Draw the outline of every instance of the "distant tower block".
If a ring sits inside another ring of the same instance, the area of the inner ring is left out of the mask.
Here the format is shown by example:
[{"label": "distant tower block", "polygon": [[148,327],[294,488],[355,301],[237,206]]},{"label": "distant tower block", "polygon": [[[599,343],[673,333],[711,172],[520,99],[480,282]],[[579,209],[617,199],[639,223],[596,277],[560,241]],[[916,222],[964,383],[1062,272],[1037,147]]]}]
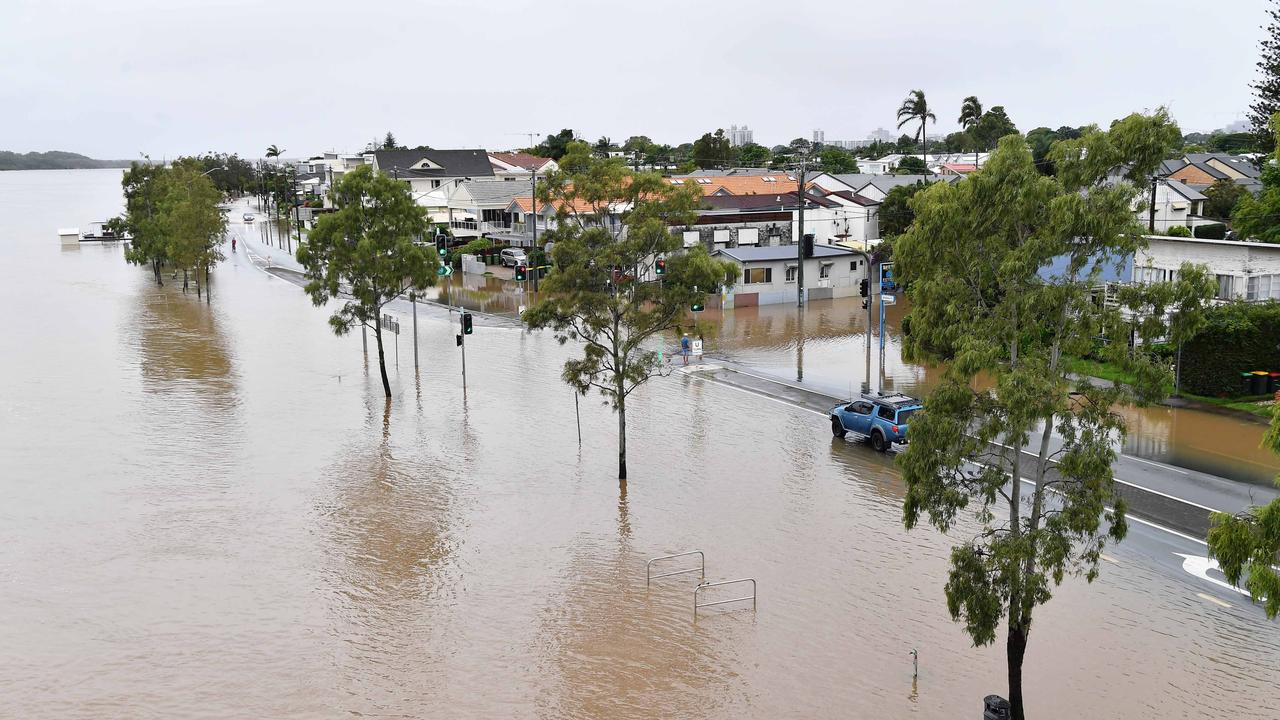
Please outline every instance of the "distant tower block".
[{"label": "distant tower block", "polygon": [[78,228],[65,228],[57,230],[62,246],[77,246],[80,241],[80,232]]}]

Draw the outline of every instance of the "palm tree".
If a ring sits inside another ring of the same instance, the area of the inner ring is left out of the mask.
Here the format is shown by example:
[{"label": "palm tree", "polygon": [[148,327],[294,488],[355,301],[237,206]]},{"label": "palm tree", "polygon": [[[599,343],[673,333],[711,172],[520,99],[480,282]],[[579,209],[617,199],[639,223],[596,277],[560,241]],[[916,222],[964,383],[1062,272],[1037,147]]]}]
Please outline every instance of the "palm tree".
[{"label": "palm tree", "polygon": [[925,129],[927,121],[932,121],[936,123],[936,116],[929,109],[923,90],[912,90],[897,112],[898,123],[897,127],[900,129],[905,125],[918,120],[921,124],[919,133],[922,149],[922,161],[927,165],[927,139]]},{"label": "palm tree", "polygon": [[[967,132],[977,125],[983,113],[982,105],[976,96],[969,96],[964,99],[958,122]],[[978,146],[976,137],[971,137],[974,143],[975,161],[975,172],[978,165]]]},{"label": "palm tree", "polygon": [[[276,160],[276,164],[278,165],[278,158],[284,151],[284,149],[278,148],[274,143],[266,149],[266,156],[267,158]],[[270,200],[270,195],[268,195],[268,209],[271,205]],[[270,224],[268,224],[268,234],[270,231]],[[278,213],[278,204],[275,211]],[[273,174],[273,182],[274,180],[274,172]]]},{"label": "palm tree", "polygon": [[278,148],[275,144],[271,144],[266,150],[266,158],[278,158],[285,150]]}]

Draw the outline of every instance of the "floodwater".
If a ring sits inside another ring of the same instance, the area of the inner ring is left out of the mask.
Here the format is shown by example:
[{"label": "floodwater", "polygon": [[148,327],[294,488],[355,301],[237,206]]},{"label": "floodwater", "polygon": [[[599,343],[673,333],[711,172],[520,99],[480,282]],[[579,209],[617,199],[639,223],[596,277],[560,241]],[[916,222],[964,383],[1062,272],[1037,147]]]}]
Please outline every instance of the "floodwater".
[{"label": "floodwater", "polygon": [[[904,362],[901,358],[901,321],[908,309],[908,300],[900,296],[898,304],[886,307],[885,357],[881,363],[878,306],[873,307],[870,365],[867,361],[866,340],[867,316],[859,297],[813,302],[801,315],[792,304],[730,309],[722,313],[707,311],[707,322],[716,329],[707,346],[718,354],[769,375],[793,381],[798,380],[835,396],[853,396],[867,381],[872,389],[881,387],[916,396],[927,394],[940,379],[942,370]],[[1280,471],[1280,458],[1260,446],[1266,425],[1225,415],[1158,405],[1120,408],[1130,428],[1123,450],[1128,454],[1254,484],[1272,486]]]},{"label": "floodwater", "polygon": [[[927,529],[906,533],[899,522],[903,485],[890,460],[858,444],[832,440],[821,417],[682,374],[656,380],[632,397],[631,482],[622,488],[614,478],[615,422],[595,397],[582,399],[579,446],[573,396],[557,377],[569,347],[482,317],[468,342],[465,392],[453,320],[438,308],[419,306],[420,370],[414,371],[406,313],[389,407],[354,335],[337,339],[299,289],[249,264],[243,248],[215,270],[210,305],[123,262],[115,245],[60,249],[54,228],[100,219],[119,210],[118,171],[0,172],[0,301],[6,309],[0,368],[0,614],[0,706],[5,716],[74,718],[393,717],[506,718],[978,717],[982,695],[1005,690],[1002,645],[976,649],[946,614],[942,591],[951,540]],[[1249,608],[1217,609],[1197,599],[1183,583],[1144,564],[1121,546],[1092,587],[1071,579],[1037,615],[1027,660],[1029,711],[1038,718],[1222,716],[1269,719],[1280,715],[1280,628]],[[693,576],[666,577],[645,589],[645,560],[689,549],[705,550],[708,579],[756,578],[760,586],[757,612],[726,606],[692,619]],[[920,677],[913,682],[908,650],[920,649]]]}]

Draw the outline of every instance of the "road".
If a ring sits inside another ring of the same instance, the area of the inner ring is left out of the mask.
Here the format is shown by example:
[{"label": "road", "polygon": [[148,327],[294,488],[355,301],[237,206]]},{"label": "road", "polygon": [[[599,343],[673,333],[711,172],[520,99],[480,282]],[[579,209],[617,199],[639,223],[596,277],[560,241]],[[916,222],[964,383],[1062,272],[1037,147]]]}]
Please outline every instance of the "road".
[{"label": "road", "polygon": [[[1183,585],[1189,595],[1221,609],[1232,609],[1266,623],[1264,614],[1239,590],[1229,586],[1214,562],[1207,559],[1204,538],[1210,510],[1237,512],[1253,504],[1267,503],[1280,492],[1123,454],[1115,462],[1115,476],[1130,506],[1130,532],[1124,542],[1109,550],[1104,560],[1118,566],[1132,562],[1153,569]],[[762,398],[798,407],[825,418],[827,409],[841,401],[837,389],[817,387],[763,375],[719,358],[706,364],[682,368],[681,376],[693,374]],[[259,224],[246,224],[239,220],[244,202],[233,209],[230,231],[236,234],[249,259],[259,266],[266,266],[274,276],[301,285],[301,267],[288,251],[267,242]],[[873,452],[865,443],[851,441],[849,452]],[[495,315],[486,319],[489,323],[512,326],[515,321]],[[815,422],[814,432],[827,432],[826,422]],[[410,305],[406,302],[398,310],[408,311]]]}]

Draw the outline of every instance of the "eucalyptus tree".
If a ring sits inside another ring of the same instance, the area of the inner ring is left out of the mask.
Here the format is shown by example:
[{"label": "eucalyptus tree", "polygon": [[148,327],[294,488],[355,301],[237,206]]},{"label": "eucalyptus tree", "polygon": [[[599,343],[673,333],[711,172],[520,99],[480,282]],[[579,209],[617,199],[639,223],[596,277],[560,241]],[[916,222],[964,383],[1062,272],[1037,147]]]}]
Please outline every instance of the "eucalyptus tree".
[{"label": "eucalyptus tree", "polygon": [[901,129],[905,125],[918,121],[920,123],[919,138],[921,145],[922,159],[927,165],[927,146],[926,123],[930,121],[936,122],[936,116],[929,108],[924,91],[916,89],[911,91],[898,110],[896,116],[898,120],[897,128]]},{"label": "eucalyptus tree", "polygon": [[[1025,141],[1012,135],[1001,140],[983,170],[953,184],[938,183],[921,190],[911,202],[915,222],[894,243],[895,268],[912,301],[904,347],[911,359],[947,363],[942,381],[925,399],[925,412],[912,418],[911,443],[898,459],[907,485],[903,523],[913,529],[923,517],[942,531],[968,537],[953,548],[945,593],[948,610],[978,645],[991,644],[1004,626],[1010,701],[1015,720],[1024,718],[1022,668],[1034,611],[1069,574],[1095,579],[1103,546],[1126,534],[1125,501],[1115,492],[1112,465],[1126,424],[1112,406],[1126,401],[1148,401],[1161,396],[1170,371],[1148,352],[1127,353],[1120,342],[1109,353],[1139,379],[1134,385],[1099,386],[1070,376],[1063,358],[1088,352],[1098,336],[1116,337],[1130,322],[1120,309],[1094,301],[1104,268],[1132,255],[1145,241],[1131,205],[1142,197],[1139,187],[1181,137],[1163,109],[1149,116],[1131,115],[1104,132],[1092,127],[1080,140],[1058,142],[1053,151],[1057,177],[1040,175]],[[1184,265],[1176,281],[1131,288],[1123,299],[1129,313],[1143,312],[1135,330],[1144,347],[1158,337],[1179,343],[1204,323],[1201,309],[1214,287],[1204,267]],[[1111,181],[1117,168],[1127,168],[1125,182]],[[973,510],[972,523],[959,517],[965,509]]]},{"label": "eucalyptus tree", "polygon": [[[541,287],[543,298],[523,314],[530,328],[551,328],[560,343],[580,343],[583,355],[566,361],[561,378],[582,396],[595,388],[618,414],[618,479],[627,479],[626,432],[627,397],[664,368],[653,342],[687,318],[693,304],[736,278],[737,265],[712,259],[702,246],[682,251],[682,239],[671,232],[672,225],[692,223],[702,194],[694,185],[674,186],[656,173],[633,173],[620,158],[606,159],[594,157],[589,145],[574,142],[559,162],[560,167],[539,184],[539,205],[557,208],[556,225],[544,238],[553,245],[553,268]],[[657,261],[665,262],[664,273],[657,274]]]},{"label": "eucalyptus tree", "polygon": [[382,385],[387,399],[391,397],[380,318],[384,307],[407,292],[420,290],[435,284],[439,262],[434,248],[420,242],[429,229],[425,209],[413,200],[409,186],[365,165],[345,174],[332,190],[336,211],[321,216],[305,241],[301,243],[297,255],[308,281],[304,289],[317,307],[334,300],[338,303],[328,321],[339,337],[358,325],[370,328],[375,335]]}]

